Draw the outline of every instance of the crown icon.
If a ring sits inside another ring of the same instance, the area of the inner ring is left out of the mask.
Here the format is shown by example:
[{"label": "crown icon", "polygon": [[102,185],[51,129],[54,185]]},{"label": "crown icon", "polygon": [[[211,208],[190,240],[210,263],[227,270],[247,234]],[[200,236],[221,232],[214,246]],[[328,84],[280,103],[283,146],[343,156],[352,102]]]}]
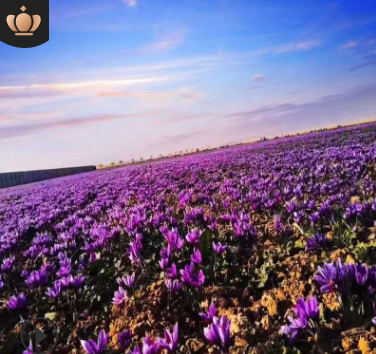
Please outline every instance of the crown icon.
[{"label": "crown icon", "polygon": [[7,23],[10,29],[14,31],[16,36],[32,36],[34,31],[38,28],[41,22],[41,17],[38,15],[29,16],[31,15],[24,13],[27,7],[23,6],[21,7],[22,13],[16,16],[10,14],[7,18]]}]

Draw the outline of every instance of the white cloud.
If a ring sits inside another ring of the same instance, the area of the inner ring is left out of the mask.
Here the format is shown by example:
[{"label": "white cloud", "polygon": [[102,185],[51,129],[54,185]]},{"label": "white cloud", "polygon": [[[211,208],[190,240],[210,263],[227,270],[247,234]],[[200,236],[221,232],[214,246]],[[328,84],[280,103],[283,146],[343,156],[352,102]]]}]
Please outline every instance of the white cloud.
[{"label": "white cloud", "polygon": [[358,44],[358,42],[356,41],[349,41],[347,42],[340,47],[343,49],[348,49],[356,47]]},{"label": "white cloud", "polygon": [[184,29],[177,31],[174,33],[169,34],[163,37],[157,41],[146,47],[147,52],[148,51],[155,52],[166,51],[174,48],[177,47],[183,43],[185,39],[187,31]]},{"label": "white cloud", "polygon": [[263,74],[255,74],[252,79],[252,80],[257,82],[258,81],[264,81],[266,78],[267,77]]},{"label": "white cloud", "polygon": [[294,43],[287,44],[278,48],[277,48],[276,52],[279,53],[285,53],[290,52],[303,51],[313,49],[318,47],[323,43],[319,40],[308,40],[306,41],[302,41]]},{"label": "white cloud", "polygon": [[122,1],[126,6],[131,7],[136,7],[137,5],[137,0],[122,0]]}]

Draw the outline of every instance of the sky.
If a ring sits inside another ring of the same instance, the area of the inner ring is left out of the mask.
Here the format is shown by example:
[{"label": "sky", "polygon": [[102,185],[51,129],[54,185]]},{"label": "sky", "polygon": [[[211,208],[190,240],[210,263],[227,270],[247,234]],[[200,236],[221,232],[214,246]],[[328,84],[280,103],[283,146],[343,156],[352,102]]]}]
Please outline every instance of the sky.
[{"label": "sky", "polygon": [[376,119],[376,2],[372,0],[353,1],[220,0],[50,0],[50,41],[40,47],[26,49],[10,47],[0,41],[0,172],[5,172],[106,163],[151,157],[194,148],[204,148],[341,124]]}]

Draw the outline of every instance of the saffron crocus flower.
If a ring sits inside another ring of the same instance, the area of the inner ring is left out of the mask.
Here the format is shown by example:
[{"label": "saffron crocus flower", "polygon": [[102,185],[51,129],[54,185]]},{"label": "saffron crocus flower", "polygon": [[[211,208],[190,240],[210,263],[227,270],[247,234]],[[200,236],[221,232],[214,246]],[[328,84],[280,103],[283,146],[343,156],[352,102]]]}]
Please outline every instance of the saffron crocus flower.
[{"label": "saffron crocus flower", "polygon": [[296,341],[300,333],[308,327],[308,322],[306,318],[296,318],[296,319],[290,316],[289,315],[288,320],[290,324],[287,326],[282,326],[281,329],[281,333],[289,337],[289,343],[292,344]]},{"label": "saffron crocus flower", "polygon": [[56,281],[55,280],[55,284],[59,284],[61,288],[61,289],[65,289],[70,286],[71,283],[73,279],[73,278],[70,274],[70,276],[65,277]]},{"label": "saffron crocus flower", "polygon": [[227,245],[223,245],[219,242],[216,244],[213,240],[212,245],[212,247],[214,252],[219,255],[222,255],[225,251],[227,249]]},{"label": "saffron crocus flower", "polygon": [[59,278],[66,277],[64,276],[69,276],[71,273],[71,266],[69,263],[68,265],[62,266],[57,273],[56,273]]},{"label": "saffron crocus flower", "polygon": [[310,296],[305,302],[303,298],[299,298],[298,302],[294,309],[296,315],[296,319],[290,316],[288,317],[289,325],[281,327],[281,332],[289,337],[289,341],[292,345],[299,336],[302,331],[307,330],[312,336],[313,334],[310,328],[310,320],[318,320],[319,316],[319,305],[316,297]]},{"label": "saffron crocus flower", "polygon": [[194,264],[192,261],[191,264],[185,266],[184,270],[180,270],[181,276],[183,282],[197,288],[201,287],[204,284],[205,280],[205,276],[202,270],[200,270],[198,274],[194,273]]},{"label": "saffron crocus flower", "polygon": [[169,266],[170,260],[168,258],[162,258],[159,262],[159,264],[162,270],[167,270],[165,269]]},{"label": "saffron crocus flower", "polygon": [[141,353],[140,349],[138,345],[137,345],[132,349],[134,350],[130,350],[129,354],[141,354]]},{"label": "saffron crocus flower", "polygon": [[340,277],[340,270],[338,266],[333,262],[331,263],[324,263],[324,267],[318,267],[317,275],[315,276],[315,280],[319,283],[321,287],[321,291],[324,293],[333,293],[336,286],[337,288]]},{"label": "saffron crocus flower", "polygon": [[207,340],[212,344],[216,345],[221,348],[224,353],[227,353],[231,343],[231,337],[230,330],[231,320],[228,320],[226,316],[222,316],[220,320],[218,317],[213,317],[213,321],[211,325],[204,329],[204,334]]},{"label": "saffron crocus flower", "polygon": [[180,289],[182,285],[177,279],[173,280],[169,279],[166,279],[165,282],[167,288],[170,293],[177,293]]},{"label": "saffron crocus flower", "polygon": [[372,322],[376,327],[376,318],[375,316],[372,320]]},{"label": "saffron crocus flower", "polygon": [[137,247],[137,243],[132,241],[130,244],[129,255],[129,259],[130,259],[132,263],[137,264],[141,262],[141,256],[139,251],[139,247]]},{"label": "saffron crocus flower", "polygon": [[132,333],[130,329],[127,329],[127,330],[120,333],[119,333],[118,337],[118,341],[121,347],[125,350],[129,348],[132,342]]},{"label": "saffron crocus flower", "polygon": [[87,354],[100,354],[104,352],[106,350],[108,342],[109,337],[108,334],[106,334],[105,330],[101,330],[96,343],[94,340],[90,339],[87,341],[81,340],[81,344],[83,348]]},{"label": "saffron crocus flower", "polygon": [[369,274],[369,270],[368,266],[361,264],[359,265],[355,265],[355,278],[356,282],[359,286],[363,286],[367,283]]},{"label": "saffron crocus flower", "polygon": [[127,292],[120,286],[119,285],[118,291],[115,291],[113,300],[113,304],[114,304],[119,306],[127,300]]},{"label": "saffron crocus flower", "polygon": [[318,249],[319,248],[326,248],[329,244],[329,242],[326,236],[326,235],[319,234],[315,234],[314,236],[307,239],[307,250],[312,250],[314,251]]},{"label": "saffron crocus flower", "polygon": [[195,229],[193,230],[187,234],[186,238],[187,242],[193,245],[197,245],[199,243],[201,234],[201,231],[197,229]]},{"label": "saffron crocus flower", "polygon": [[21,353],[24,354],[31,354],[33,351],[34,350],[33,345],[32,339],[30,339],[29,343],[29,347],[28,345],[27,350],[25,350]]},{"label": "saffron crocus flower", "polygon": [[78,288],[82,286],[84,283],[86,278],[84,277],[86,276],[77,276],[72,278],[71,284],[74,288]]},{"label": "saffron crocus flower", "polygon": [[276,215],[274,218],[274,228],[275,232],[280,233],[283,229],[283,222],[282,224],[280,215]]},{"label": "saffron crocus flower", "polygon": [[202,257],[201,253],[197,248],[192,255],[191,254],[191,258],[190,256],[191,260],[192,261],[197,264],[200,265],[202,264]]},{"label": "saffron crocus flower", "polygon": [[319,317],[319,305],[316,296],[315,297],[309,296],[306,302],[305,302],[303,298],[299,298],[299,299],[296,306],[294,310],[297,316],[301,318],[305,317],[314,319],[318,319]]},{"label": "saffron crocus flower", "polygon": [[48,288],[45,294],[50,298],[58,298],[60,294],[61,290],[61,287],[59,283],[55,283],[53,287],[52,288]]},{"label": "saffron crocus flower", "polygon": [[159,344],[150,339],[148,336],[146,336],[142,345],[142,349],[140,351],[140,348],[137,344],[133,349],[133,350],[128,353],[131,354],[157,354],[159,350]]},{"label": "saffron crocus flower", "polygon": [[171,248],[175,251],[179,251],[183,248],[184,244],[184,241],[180,236],[177,230],[175,229],[171,229],[173,230],[169,231],[164,235],[167,241]]},{"label": "saffron crocus flower", "polygon": [[133,271],[132,275],[124,277],[122,279],[125,285],[128,289],[132,289],[134,287],[135,283],[135,274]]},{"label": "saffron crocus flower", "polygon": [[176,264],[174,262],[169,269],[168,267],[167,271],[166,269],[166,274],[167,278],[172,279],[174,279],[178,277],[178,273]]},{"label": "saffron crocus flower", "polygon": [[3,289],[4,285],[3,281],[2,283],[1,274],[0,277],[0,291]]},{"label": "saffron crocus flower", "polygon": [[160,250],[160,254],[161,258],[164,258],[171,259],[172,254],[170,246],[166,246],[168,247],[163,247],[161,251]]},{"label": "saffron crocus flower", "polygon": [[2,263],[1,269],[6,273],[12,270],[13,267],[15,262],[15,257],[13,256],[8,258],[7,258],[3,260],[3,265]]},{"label": "saffron crocus flower", "polygon": [[204,321],[208,323],[212,323],[214,316],[215,318],[216,312],[216,308],[214,302],[211,302],[210,307],[209,305],[207,313],[199,313],[199,315]]},{"label": "saffron crocus flower", "polygon": [[44,286],[47,284],[48,280],[48,273],[44,270],[40,269],[42,270],[34,271],[33,271],[25,281],[27,285],[31,287],[36,286]]},{"label": "saffron crocus flower", "polygon": [[24,294],[22,293],[17,296],[12,296],[9,300],[7,305],[8,309],[12,310],[13,311],[20,309],[26,305],[26,298]]},{"label": "saffron crocus flower", "polygon": [[165,349],[170,353],[175,353],[176,350],[178,345],[178,323],[176,323],[173,330],[173,334],[167,329],[165,329],[164,334],[165,338],[164,339],[160,338],[158,341],[160,346]]}]

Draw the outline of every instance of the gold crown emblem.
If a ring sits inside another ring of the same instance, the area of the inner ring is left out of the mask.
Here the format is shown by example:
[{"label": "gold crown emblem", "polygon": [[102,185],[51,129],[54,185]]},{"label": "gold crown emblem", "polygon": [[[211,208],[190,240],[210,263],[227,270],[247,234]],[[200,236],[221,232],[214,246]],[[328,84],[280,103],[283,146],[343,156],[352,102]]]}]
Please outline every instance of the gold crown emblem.
[{"label": "gold crown emblem", "polygon": [[21,9],[23,13],[20,13],[18,16],[10,15],[7,18],[7,23],[10,28],[14,31],[16,36],[32,36],[34,31],[38,28],[41,22],[41,16],[37,15],[30,16],[29,14],[25,13],[26,8],[24,5]]}]

